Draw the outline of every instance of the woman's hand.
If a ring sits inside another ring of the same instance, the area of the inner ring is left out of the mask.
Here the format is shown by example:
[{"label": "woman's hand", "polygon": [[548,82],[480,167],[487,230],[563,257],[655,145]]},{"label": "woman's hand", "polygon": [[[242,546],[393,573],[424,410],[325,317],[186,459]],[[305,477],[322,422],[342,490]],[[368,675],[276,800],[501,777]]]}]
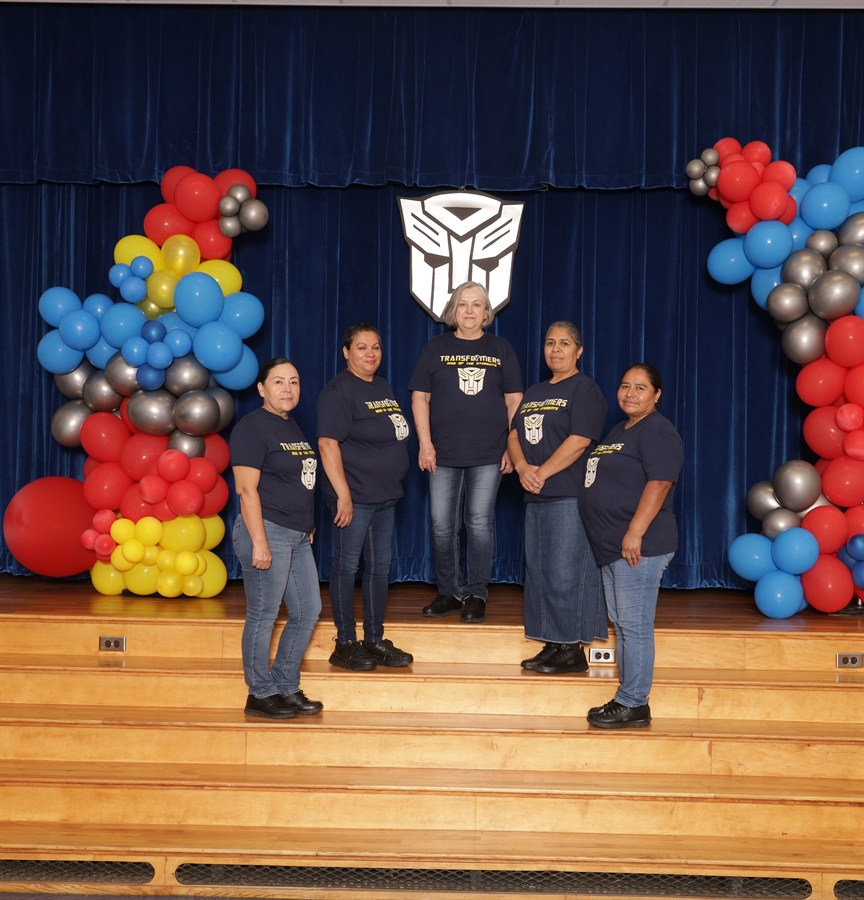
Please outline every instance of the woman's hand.
[{"label": "woman's hand", "polygon": [[347,496],[337,497],[337,511],[333,521],[336,526],[341,528],[348,527],[353,519],[353,501],[349,493]]},{"label": "woman's hand", "polygon": [[628,529],[622,541],[622,556],[628,563],[630,567],[634,567],[638,565],[642,558],[641,552],[642,540],[642,536]]},{"label": "woman's hand", "polygon": [[432,474],[436,474],[437,469],[435,445],[429,444],[421,444],[418,457],[418,463],[421,471],[428,471]]},{"label": "woman's hand", "polygon": [[514,472],[514,466],[509,453],[506,449],[502,457],[500,465],[500,470],[502,474],[508,474]]},{"label": "woman's hand", "polygon": [[253,542],[252,553],[252,566],[259,569],[265,570],[270,568],[272,563],[272,555],[268,544],[265,540],[263,543],[257,542]]},{"label": "woman's hand", "polygon": [[539,467],[531,465],[527,461],[518,466],[517,471],[523,489],[530,493],[539,494],[545,484],[545,480],[537,476],[537,471]]}]

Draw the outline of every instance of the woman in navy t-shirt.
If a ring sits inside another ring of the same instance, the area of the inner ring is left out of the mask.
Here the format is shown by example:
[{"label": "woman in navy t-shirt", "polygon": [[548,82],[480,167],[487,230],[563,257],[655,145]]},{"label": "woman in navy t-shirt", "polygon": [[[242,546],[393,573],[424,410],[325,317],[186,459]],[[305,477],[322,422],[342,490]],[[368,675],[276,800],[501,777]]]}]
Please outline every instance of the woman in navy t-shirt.
[{"label": "woman in navy t-shirt", "polygon": [[[346,330],[342,349],[347,365],[323,390],[318,399],[318,444],[325,475],[321,486],[334,520],[334,553],[330,581],[330,596],[337,631],[336,647],[329,660],[332,665],[355,671],[373,670],[376,666],[399,667],[410,665],[414,658],[383,637],[392,549],[395,505],[403,493],[401,482],[408,468],[407,440],[410,428],[388,382],[376,374],[382,359],[381,338],[376,328],[362,322]],[[357,641],[354,614],[355,579],[362,555],[364,565],[362,588],[364,616],[364,641]]]}]

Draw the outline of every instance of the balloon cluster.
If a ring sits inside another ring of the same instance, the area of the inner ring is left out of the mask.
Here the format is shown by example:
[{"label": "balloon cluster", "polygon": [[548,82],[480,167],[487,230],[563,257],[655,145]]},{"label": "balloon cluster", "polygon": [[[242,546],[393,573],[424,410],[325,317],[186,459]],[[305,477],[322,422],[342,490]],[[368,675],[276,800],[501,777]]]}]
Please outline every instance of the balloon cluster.
[{"label": "balloon cluster", "polygon": [[808,604],[827,613],[843,609],[855,595],[864,600],[864,567],[857,567],[859,548],[864,541],[864,330],[864,146],[845,151],[830,165],[817,165],[801,180],[791,165],[781,160],[772,162],[770,148],[758,141],[742,147],[734,138],[724,138],[687,166],[691,192],[718,200],[727,209],[727,223],[737,235],[716,245],[708,257],[709,274],[722,283],[734,284],[751,277],[751,291],[758,305],[769,312],[782,332],[781,344],[786,356],[803,366],[795,385],[800,398],[815,409],[805,418],[804,441],[819,458],[815,466],[802,460],[791,460],[778,469],[772,481],[758,482],[748,494],[748,510],[762,522],[763,534],[738,536],[728,551],[731,566],[740,576],[756,582],[756,603],[765,615],[781,618],[794,614]]}]

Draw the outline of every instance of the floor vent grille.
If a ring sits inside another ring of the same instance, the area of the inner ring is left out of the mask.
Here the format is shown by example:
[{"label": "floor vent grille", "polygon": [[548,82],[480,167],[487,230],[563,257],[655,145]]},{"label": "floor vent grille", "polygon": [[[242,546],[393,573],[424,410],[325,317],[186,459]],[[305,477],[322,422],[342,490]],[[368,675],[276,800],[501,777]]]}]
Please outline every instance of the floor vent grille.
[{"label": "floor vent grille", "polygon": [[155,875],[155,869],[150,863],[142,862],[47,860],[2,859],[0,863],[0,882],[22,882],[112,883],[119,884],[146,884],[152,881]]}]

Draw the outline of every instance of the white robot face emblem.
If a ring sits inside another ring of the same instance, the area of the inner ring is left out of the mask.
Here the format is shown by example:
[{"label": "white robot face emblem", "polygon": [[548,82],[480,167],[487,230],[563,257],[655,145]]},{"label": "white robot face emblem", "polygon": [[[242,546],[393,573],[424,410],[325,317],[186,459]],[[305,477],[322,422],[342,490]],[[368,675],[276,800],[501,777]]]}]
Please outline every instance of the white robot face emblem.
[{"label": "white robot face emblem", "polygon": [[477,191],[451,191],[420,198],[398,198],[405,239],[411,248],[411,294],[438,321],[455,288],[467,280],[486,286],[494,312],[509,302],[514,252],[518,245],[523,206],[521,202],[504,202],[493,196]]},{"label": "white robot face emblem", "polygon": [[397,441],[402,441],[408,438],[409,428],[407,421],[403,415],[399,414],[390,414],[389,417],[394,426]]},{"label": "white robot face emblem", "polygon": [[586,473],[584,481],[584,486],[587,488],[591,486],[594,482],[596,477],[596,472],[600,457],[596,456],[593,456],[588,459],[586,469]]},{"label": "white robot face emblem", "polygon": [[544,414],[534,414],[536,415],[526,416],[523,421],[526,439],[530,444],[537,444],[542,440],[543,436],[542,423],[544,418]]},{"label": "white robot face emblem", "polygon": [[479,394],[483,388],[486,369],[474,367],[467,367],[458,369],[459,381],[459,387],[462,392],[470,397]]},{"label": "white robot face emblem", "polygon": [[303,467],[301,475],[301,479],[302,483],[307,490],[313,490],[315,486],[317,466],[317,459],[313,458],[307,458],[303,460]]}]

